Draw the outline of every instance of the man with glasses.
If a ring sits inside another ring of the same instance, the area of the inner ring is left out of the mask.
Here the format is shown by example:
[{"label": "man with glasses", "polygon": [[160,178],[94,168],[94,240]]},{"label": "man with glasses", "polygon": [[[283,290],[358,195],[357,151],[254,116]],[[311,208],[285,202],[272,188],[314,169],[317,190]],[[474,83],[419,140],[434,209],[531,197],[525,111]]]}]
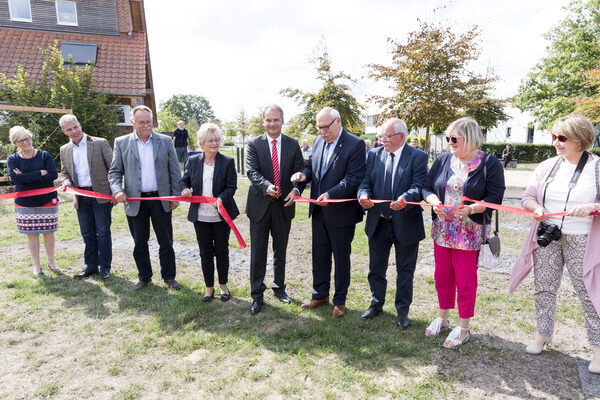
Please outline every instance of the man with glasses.
[{"label": "man with glasses", "polygon": [[345,303],[350,280],[350,263],[351,245],[354,235],[355,225],[363,219],[363,212],[357,201],[328,204],[326,199],[357,198],[357,189],[363,176],[365,167],[364,142],[354,135],[343,129],[339,112],[331,107],[325,107],[316,115],[316,122],[320,134],[314,142],[312,157],[300,172],[291,177],[301,194],[307,183],[311,182],[311,198],[318,201],[310,205],[309,214],[312,218],[312,259],[313,287],[312,300],[302,305],[303,308],[313,309],[329,302],[332,262],[332,254],[335,261],[334,280],[335,284],[333,317],[342,317],[345,313]]},{"label": "man with glasses", "polygon": [[176,196],[181,193],[180,184],[181,172],[171,137],[153,132],[153,119],[151,109],[143,105],[138,105],[131,110],[130,115],[134,130],[133,132],[115,139],[113,157],[108,176],[112,192],[117,202],[123,203],[130,230],[134,240],[134,249],[133,254],[139,274],[139,282],[131,289],[140,290],[148,286],[151,281],[152,273],[148,244],[150,233],[150,219],[159,244],[159,255],[162,278],[170,289],[179,290],[182,286],[175,280],[176,272],[175,255],[173,245],[172,210],[178,207],[179,203],[159,200],[127,201],[127,197],[151,197]]},{"label": "man with glasses", "polygon": [[291,176],[302,168],[303,162],[301,151],[297,141],[281,133],[284,121],[282,108],[272,103],[263,110],[263,125],[265,133],[249,141],[246,155],[247,175],[251,184],[248,191],[246,213],[250,221],[251,252],[250,269],[251,292],[252,302],[250,310],[251,315],[256,315],[262,310],[263,294],[266,289],[264,282],[266,270],[268,242],[270,232],[273,245],[273,281],[272,288],[275,296],[282,302],[290,304],[291,300],[285,291],[285,275],[286,253],[291,222],[295,215],[294,197],[296,193],[291,182]]},{"label": "man with glasses", "polygon": [[[418,205],[408,205],[403,202],[418,202],[422,201],[421,190],[427,175],[427,153],[405,144],[408,131],[406,124],[400,119],[392,118],[387,120],[381,128],[383,146],[368,153],[366,171],[358,191],[361,206],[368,211],[365,231],[369,240],[369,269],[368,280],[372,295],[369,309],[361,315],[361,319],[371,319],[381,313],[385,300],[387,285],[386,275],[391,247],[395,246],[396,266],[397,271],[395,305],[398,317],[397,326],[402,329],[408,328],[409,324],[408,314],[413,292],[413,277],[417,259],[419,243],[425,236],[422,214],[422,208]],[[374,204],[373,200],[393,200],[389,203]]]}]

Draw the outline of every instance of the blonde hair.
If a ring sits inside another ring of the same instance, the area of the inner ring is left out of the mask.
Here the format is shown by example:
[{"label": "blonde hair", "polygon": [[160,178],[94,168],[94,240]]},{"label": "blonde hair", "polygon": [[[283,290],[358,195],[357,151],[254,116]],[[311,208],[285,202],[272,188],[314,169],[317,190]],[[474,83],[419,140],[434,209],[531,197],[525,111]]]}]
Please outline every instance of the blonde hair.
[{"label": "blonde hair", "polygon": [[456,120],[449,125],[445,132],[446,136],[454,131],[458,134],[464,138],[466,148],[471,151],[479,148],[482,142],[482,135],[481,130],[477,122],[474,118],[470,117],[463,117],[457,120]]},{"label": "blonde hair", "polygon": [[201,147],[204,143],[208,135],[212,134],[216,135],[220,143],[224,142],[224,138],[218,125],[211,123],[202,124],[197,133],[197,142]]},{"label": "blonde hair", "polygon": [[12,144],[15,145],[17,141],[24,139],[26,137],[28,137],[32,139],[33,136],[29,130],[21,126],[15,126],[9,129],[9,139]]},{"label": "blonde hair", "polygon": [[555,121],[550,131],[550,133],[557,136],[561,135],[565,136],[569,139],[579,143],[579,151],[584,151],[590,148],[593,142],[595,134],[594,128],[589,119],[582,115],[576,114],[570,114]]}]

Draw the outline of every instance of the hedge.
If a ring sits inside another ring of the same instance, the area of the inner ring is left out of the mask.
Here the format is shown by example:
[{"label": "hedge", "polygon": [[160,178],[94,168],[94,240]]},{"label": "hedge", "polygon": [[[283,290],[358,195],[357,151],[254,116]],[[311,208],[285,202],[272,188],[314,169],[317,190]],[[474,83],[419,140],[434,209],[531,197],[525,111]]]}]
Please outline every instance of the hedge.
[{"label": "hedge", "polygon": [[[531,163],[538,163],[556,155],[556,151],[553,145],[524,143],[510,143],[514,150],[513,155],[517,160],[518,162]],[[496,154],[499,158],[508,143],[482,143],[481,149],[491,154]],[[600,148],[594,148],[589,151],[600,156]]]}]

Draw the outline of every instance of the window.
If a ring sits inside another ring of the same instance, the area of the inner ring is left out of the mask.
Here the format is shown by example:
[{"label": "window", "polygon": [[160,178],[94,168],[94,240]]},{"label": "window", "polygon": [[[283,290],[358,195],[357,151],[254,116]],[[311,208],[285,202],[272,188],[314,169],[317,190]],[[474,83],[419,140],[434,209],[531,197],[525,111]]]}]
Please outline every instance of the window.
[{"label": "window", "polygon": [[56,0],[57,24],[62,25],[66,25],[77,26],[78,24],[77,18],[76,3],[73,1]]},{"label": "window", "polygon": [[122,126],[130,126],[132,125],[130,119],[130,113],[131,107],[126,105],[118,105],[116,106],[115,107],[115,111],[118,117],[118,120],[117,125]]},{"label": "window", "polygon": [[9,7],[10,19],[13,21],[32,22],[31,7],[30,0],[8,0]]},{"label": "window", "polygon": [[511,137],[511,127],[507,127],[506,130],[506,137],[507,139]]},{"label": "window", "polygon": [[376,117],[375,115],[371,115],[367,117],[367,119],[366,126],[370,127],[375,126],[376,122]]},{"label": "window", "polygon": [[88,64],[95,65],[96,58],[97,52],[97,44],[93,43],[73,42],[69,42],[63,41],[60,45],[60,49],[63,59],[66,63],[70,63],[70,56],[74,64]]}]

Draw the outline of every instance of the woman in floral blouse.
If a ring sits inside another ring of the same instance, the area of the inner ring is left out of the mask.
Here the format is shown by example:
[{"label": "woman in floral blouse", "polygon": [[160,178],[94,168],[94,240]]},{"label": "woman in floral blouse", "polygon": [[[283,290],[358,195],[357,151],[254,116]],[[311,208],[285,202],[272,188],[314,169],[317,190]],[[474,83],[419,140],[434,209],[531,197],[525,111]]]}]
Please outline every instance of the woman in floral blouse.
[{"label": "woman in floral blouse", "polygon": [[480,205],[465,201],[465,207],[458,209],[445,208],[444,206],[460,206],[463,195],[472,199],[501,204],[505,188],[503,167],[497,158],[489,155],[479,149],[482,141],[482,134],[478,124],[472,117],[464,117],[453,122],[446,130],[445,137],[450,147],[450,152],[441,154],[432,165],[422,190],[423,198],[432,206],[432,237],[434,241],[435,272],[434,274],[439,306],[439,315],[428,327],[425,332],[427,336],[437,336],[444,329],[450,329],[449,312],[458,303],[459,320],[457,326],[450,332],[443,345],[448,348],[457,347],[470,339],[469,322],[474,315],[477,286],[477,262],[482,236],[483,213],[487,213],[488,225],[491,218],[492,210]]}]

